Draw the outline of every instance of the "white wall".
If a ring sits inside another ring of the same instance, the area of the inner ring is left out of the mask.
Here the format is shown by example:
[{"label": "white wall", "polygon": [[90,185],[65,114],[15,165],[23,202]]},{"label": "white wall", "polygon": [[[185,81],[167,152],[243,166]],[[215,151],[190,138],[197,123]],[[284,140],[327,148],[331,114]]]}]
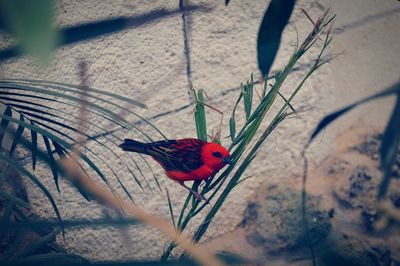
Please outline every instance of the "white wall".
[{"label": "white wall", "polygon": [[[304,8],[314,20],[329,6],[338,15],[335,25],[338,29],[331,52],[345,52],[342,56],[316,73],[306,84],[294,103],[296,109],[305,111],[299,114],[299,119],[289,119],[273,134],[245,174],[255,176],[240,185],[230,196],[218,215],[205,238],[217,236],[234,229],[240,220],[247,201],[261,182],[269,182],[301,173],[302,162],[300,152],[309,134],[323,115],[372,92],[383,88],[399,79],[398,63],[400,58],[399,26],[400,18],[399,3],[395,1],[362,0],[352,1],[317,1],[306,0],[299,1],[284,34],[281,47],[273,70],[277,70],[286,64],[296,44],[296,33],[301,41],[313,26],[299,9]],[[8,78],[13,77],[50,80],[72,83],[79,83],[77,63],[83,58],[89,64],[90,86],[122,94],[141,101],[148,105],[148,110],[134,110],[149,119],[170,138],[194,137],[193,107],[181,108],[190,102],[187,94],[186,67],[183,50],[182,17],[178,14],[158,21],[111,35],[61,48],[55,52],[51,65],[47,68],[39,68],[32,59],[26,57],[10,60],[1,65],[3,75]],[[208,103],[224,112],[223,137],[229,134],[227,122],[238,93],[239,84],[249,79],[251,72],[258,76],[256,56],[256,41],[258,29],[268,1],[232,1],[227,8],[222,1],[192,1],[205,4],[213,9],[209,12],[195,12],[190,16],[192,29],[190,41],[194,88],[205,89],[209,97]],[[67,231],[65,243],[60,237],[59,242],[66,246],[70,251],[92,259],[129,258],[158,258],[167,242],[153,229],[142,227],[135,227],[123,232],[116,229]],[[177,1],[131,1],[61,1],[56,8],[57,23],[64,26],[117,16],[135,16],[159,8],[176,9]],[[390,110],[390,101],[368,106],[367,118],[363,109],[326,131],[310,151],[311,163],[316,163],[334,148],[333,138],[337,130],[359,120],[375,126],[380,126]],[[51,174],[40,168],[37,173],[54,190],[63,218],[100,217],[106,212],[94,203],[87,202],[66,183],[61,184],[61,194],[57,195]],[[142,192],[126,172],[122,171],[116,161],[105,154],[111,167],[117,170],[140,206],[158,215],[168,217],[168,208],[165,197],[156,190]],[[317,46],[300,61],[300,70],[292,74],[283,88],[283,94],[288,95],[306,71],[306,65],[312,62],[321,46]],[[186,191],[168,179],[158,169],[157,174],[163,187],[167,187],[172,195],[175,213],[177,213],[186,195]],[[35,189],[31,189],[30,194],[33,206],[38,213],[46,217],[53,215],[46,201]],[[219,115],[209,110],[208,115],[210,128],[218,126]],[[163,112],[170,112],[155,119],[150,118]],[[121,236],[128,231],[131,242]],[[229,138],[222,140],[225,145],[229,144]],[[3,40],[1,47],[8,43]],[[194,223],[189,229],[195,229]],[[149,172],[148,179],[152,180]]]}]

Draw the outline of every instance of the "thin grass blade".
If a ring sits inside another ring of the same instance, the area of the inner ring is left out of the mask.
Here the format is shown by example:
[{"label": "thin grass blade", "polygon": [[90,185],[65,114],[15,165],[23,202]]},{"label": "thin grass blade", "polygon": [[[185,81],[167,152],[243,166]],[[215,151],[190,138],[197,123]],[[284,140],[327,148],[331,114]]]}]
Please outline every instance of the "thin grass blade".
[{"label": "thin grass blade", "polygon": [[230,135],[232,142],[235,138],[236,132],[236,126],[235,115],[236,109],[241,99],[242,99],[243,93],[241,92],[233,108],[232,113],[230,119]]},{"label": "thin grass blade", "polygon": [[198,139],[205,141],[207,141],[207,135],[206,118],[204,104],[204,94],[203,90],[199,90],[197,93],[196,101],[197,101],[195,113],[195,120],[197,135]]},{"label": "thin grass blade", "polygon": [[178,228],[176,226],[174,214],[171,200],[170,195],[168,189],[166,189],[166,191],[168,203],[169,210],[171,218],[174,228]]},{"label": "thin grass blade", "polygon": [[252,103],[253,97],[253,75],[251,75],[251,81],[246,83],[243,87],[243,91],[244,107],[245,112],[246,116],[246,120],[248,120],[251,114]]},{"label": "thin grass blade", "polygon": [[296,111],[290,102],[291,101],[288,101],[278,90],[278,95],[282,98],[292,111],[293,113],[297,113]]}]

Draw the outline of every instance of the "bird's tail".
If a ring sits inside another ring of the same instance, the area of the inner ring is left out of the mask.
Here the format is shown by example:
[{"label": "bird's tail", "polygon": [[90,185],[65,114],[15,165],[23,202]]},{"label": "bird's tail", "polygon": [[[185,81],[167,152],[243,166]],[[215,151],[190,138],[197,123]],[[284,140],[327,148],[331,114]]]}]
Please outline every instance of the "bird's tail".
[{"label": "bird's tail", "polygon": [[130,139],[125,139],[123,143],[119,145],[124,151],[136,152],[138,153],[147,154],[147,144]]}]

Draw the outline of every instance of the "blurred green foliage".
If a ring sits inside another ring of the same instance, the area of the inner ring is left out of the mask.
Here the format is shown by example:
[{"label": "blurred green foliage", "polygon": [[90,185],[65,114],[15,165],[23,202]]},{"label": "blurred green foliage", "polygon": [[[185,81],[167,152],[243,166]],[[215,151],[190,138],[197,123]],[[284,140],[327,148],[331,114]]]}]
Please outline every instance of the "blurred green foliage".
[{"label": "blurred green foliage", "polygon": [[38,59],[43,64],[49,63],[51,53],[56,47],[59,41],[59,36],[53,22],[53,0],[1,0],[0,3],[0,25],[0,29],[8,32],[14,35],[18,40],[21,51],[32,55]]}]

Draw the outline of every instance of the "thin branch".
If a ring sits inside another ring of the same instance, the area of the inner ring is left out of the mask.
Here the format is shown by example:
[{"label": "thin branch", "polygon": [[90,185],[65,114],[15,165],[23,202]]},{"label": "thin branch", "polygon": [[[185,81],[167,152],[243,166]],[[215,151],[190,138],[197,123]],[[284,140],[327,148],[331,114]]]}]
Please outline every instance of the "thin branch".
[{"label": "thin branch", "polygon": [[187,8],[188,0],[180,0],[179,2],[179,6],[182,13],[182,27],[184,43],[184,52],[186,64],[186,75],[188,83],[188,91],[189,103],[193,103],[195,101],[195,97],[192,93],[193,84],[192,79],[191,58],[190,56],[189,35],[189,34],[191,27],[190,19],[188,15]]},{"label": "thin branch", "polygon": [[301,8],[301,10],[306,16],[313,25],[315,28],[316,26],[316,24],[306,11],[305,9]]}]

